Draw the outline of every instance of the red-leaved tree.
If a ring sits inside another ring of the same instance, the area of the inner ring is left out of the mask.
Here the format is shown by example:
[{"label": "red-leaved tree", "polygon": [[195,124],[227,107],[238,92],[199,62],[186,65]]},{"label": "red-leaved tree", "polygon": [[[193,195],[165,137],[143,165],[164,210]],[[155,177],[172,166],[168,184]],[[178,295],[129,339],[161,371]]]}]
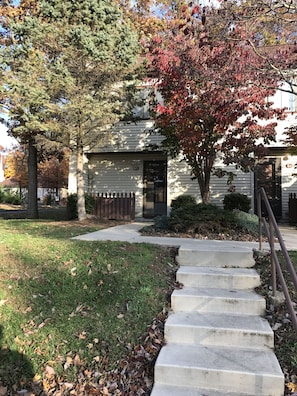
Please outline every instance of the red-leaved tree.
[{"label": "red-leaved tree", "polygon": [[150,75],[156,79],[158,88],[165,102],[156,106],[156,129],[165,137],[164,145],[172,155],[182,154],[190,166],[193,178],[198,180],[202,201],[207,204],[210,200],[210,179],[212,174],[223,174],[215,170],[215,161],[219,156],[225,165],[234,164],[246,172],[254,165],[256,157],[264,154],[264,146],[275,139],[275,128],[277,120],[284,117],[282,109],[274,109],[268,98],[274,94],[279,82],[273,75],[265,72],[265,60],[255,54],[246,37],[243,26],[221,26],[219,13],[214,10],[206,15],[204,10],[196,6],[191,13],[185,5],[183,11],[185,15],[183,24],[179,15],[177,24],[171,19],[169,29],[150,42],[148,52],[148,66]]}]

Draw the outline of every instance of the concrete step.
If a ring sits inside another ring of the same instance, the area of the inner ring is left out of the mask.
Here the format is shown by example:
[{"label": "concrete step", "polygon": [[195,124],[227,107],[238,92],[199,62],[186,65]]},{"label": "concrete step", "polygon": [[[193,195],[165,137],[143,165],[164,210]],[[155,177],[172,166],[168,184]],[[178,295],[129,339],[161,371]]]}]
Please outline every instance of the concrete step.
[{"label": "concrete step", "polygon": [[182,312],[180,311],[188,312],[193,311],[198,312],[239,313],[250,315],[264,315],[266,304],[265,299],[253,291],[247,291],[234,289],[229,290],[214,288],[202,288],[198,289],[194,288],[182,288],[184,289],[174,290],[171,297],[171,304],[173,312]]},{"label": "concrete step", "polygon": [[[284,384],[283,375],[278,362],[273,352],[269,349],[218,347],[205,346],[199,345],[193,346],[177,344],[168,344],[162,348],[155,364],[155,383],[159,385],[167,385],[181,387],[190,387],[200,389],[208,389],[208,392],[215,391],[236,393],[237,394],[246,394],[258,396],[283,396],[284,392]],[[154,392],[154,396],[160,396]]]},{"label": "concrete step", "polygon": [[[180,247],[176,259],[180,266],[199,266],[208,267],[206,266],[215,267],[232,267],[249,268],[254,266],[254,262],[252,249],[249,246],[235,247],[231,244],[230,245],[220,244],[223,241],[211,241],[209,248],[202,247],[195,249]],[[218,244],[214,243],[218,242]]]},{"label": "concrete step", "polygon": [[181,266],[177,272],[176,277],[177,281],[181,283],[186,287],[190,287],[205,288],[203,287],[214,288],[239,289],[254,289],[260,285],[260,277],[256,270],[245,268],[219,268],[205,267],[185,266]]},{"label": "concrete step", "polygon": [[151,396],[255,396],[255,394],[248,394],[239,392],[233,393],[235,392],[225,392],[206,389],[201,389],[190,387],[185,387],[175,386],[160,384],[156,384],[153,388],[152,393],[151,391]]},{"label": "concrete step", "polygon": [[196,345],[213,345],[228,346],[231,342],[233,347],[247,347],[261,348],[265,347],[274,348],[274,335],[272,330],[267,321],[263,318],[258,316],[235,314],[218,313],[182,312],[177,312],[169,315],[165,327],[165,337],[166,343],[176,343]]}]

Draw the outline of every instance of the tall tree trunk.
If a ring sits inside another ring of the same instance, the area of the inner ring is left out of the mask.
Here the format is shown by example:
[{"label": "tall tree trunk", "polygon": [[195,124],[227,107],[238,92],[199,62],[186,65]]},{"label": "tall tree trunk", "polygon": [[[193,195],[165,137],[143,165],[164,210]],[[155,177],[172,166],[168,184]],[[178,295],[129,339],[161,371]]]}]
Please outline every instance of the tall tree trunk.
[{"label": "tall tree trunk", "polygon": [[188,161],[193,171],[193,173],[198,182],[201,197],[203,204],[210,204],[210,184],[211,172],[214,162],[215,158],[211,157],[204,157],[200,158],[196,156],[188,157]]},{"label": "tall tree trunk", "polygon": [[31,219],[39,219],[38,211],[37,190],[38,186],[37,175],[37,150],[35,144],[34,138],[30,137],[29,139],[28,158],[28,198],[27,217]]},{"label": "tall tree trunk", "polygon": [[78,217],[79,221],[85,220],[87,216],[86,216],[84,188],[84,163],[83,148],[83,144],[79,141],[78,140],[77,149],[77,203]]}]

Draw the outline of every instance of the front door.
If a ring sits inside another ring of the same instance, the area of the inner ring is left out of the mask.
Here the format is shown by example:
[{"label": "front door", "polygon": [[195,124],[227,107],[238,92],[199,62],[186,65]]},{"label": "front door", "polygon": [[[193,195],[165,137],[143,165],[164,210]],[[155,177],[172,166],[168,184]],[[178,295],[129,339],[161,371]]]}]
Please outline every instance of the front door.
[{"label": "front door", "polygon": [[167,215],[167,165],[166,161],[157,160],[159,161],[144,161],[144,173],[143,178],[144,182],[143,201],[143,218],[153,218],[157,216]]},{"label": "front door", "polygon": [[[257,211],[257,193],[262,186],[267,194],[268,199],[273,211],[275,217],[278,219],[282,217],[282,210],[281,187],[281,158],[270,158],[262,161],[257,164],[255,174],[255,211]],[[267,212],[265,210],[262,215],[267,216]]]}]

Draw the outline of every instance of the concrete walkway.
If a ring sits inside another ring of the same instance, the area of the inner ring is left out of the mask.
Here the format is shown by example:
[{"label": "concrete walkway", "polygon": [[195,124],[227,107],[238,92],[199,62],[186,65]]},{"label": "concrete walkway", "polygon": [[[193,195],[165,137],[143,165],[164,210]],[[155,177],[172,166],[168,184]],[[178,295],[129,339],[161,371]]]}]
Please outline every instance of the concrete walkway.
[{"label": "concrete walkway", "polygon": [[[106,240],[115,241],[124,241],[132,243],[147,243],[168,246],[182,247],[188,249],[192,248],[198,250],[201,248],[206,251],[209,247],[209,251],[214,250],[230,250],[239,248],[245,251],[251,251],[254,249],[258,249],[259,245],[257,242],[249,242],[217,240],[202,240],[190,238],[180,238],[152,236],[142,236],[139,232],[140,229],[153,223],[139,222],[134,222],[109,228],[82,235],[72,238],[75,239],[89,241],[102,241]],[[286,246],[288,250],[297,250],[297,228],[288,226],[280,226],[280,230]],[[263,247],[269,249],[267,244]],[[277,243],[275,248],[278,248]]]}]

